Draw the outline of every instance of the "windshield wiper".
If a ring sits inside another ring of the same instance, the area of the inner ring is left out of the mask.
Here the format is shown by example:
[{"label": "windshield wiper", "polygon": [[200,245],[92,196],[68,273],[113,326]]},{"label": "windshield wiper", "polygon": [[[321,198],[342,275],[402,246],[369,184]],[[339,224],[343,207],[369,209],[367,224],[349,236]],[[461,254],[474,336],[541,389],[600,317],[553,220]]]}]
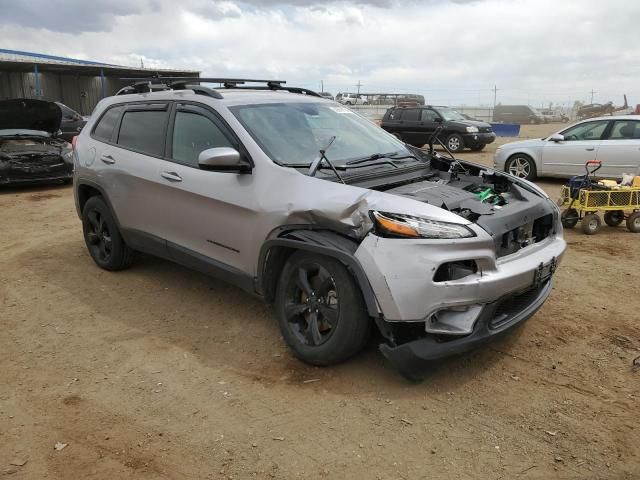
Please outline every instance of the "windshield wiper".
[{"label": "windshield wiper", "polygon": [[326,151],[329,149],[336,139],[336,136],[332,136],[327,145],[327,146],[319,150],[319,156],[310,164],[308,175],[314,177],[321,164],[323,160],[327,163],[334,173],[339,180],[344,184],[346,184],[344,180],[330,160],[325,156]]}]

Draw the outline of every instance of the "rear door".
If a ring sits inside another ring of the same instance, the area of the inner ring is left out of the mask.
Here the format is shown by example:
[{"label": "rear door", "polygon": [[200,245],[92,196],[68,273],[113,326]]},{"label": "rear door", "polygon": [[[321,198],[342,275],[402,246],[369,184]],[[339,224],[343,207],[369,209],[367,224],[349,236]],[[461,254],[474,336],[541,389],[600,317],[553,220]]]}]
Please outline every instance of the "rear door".
[{"label": "rear door", "polygon": [[609,123],[609,119],[584,122],[569,128],[561,133],[564,137],[562,142],[546,141],[542,150],[542,170],[541,174],[547,174],[568,176],[584,174],[585,162],[596,159],[602,138]]},{"label": "rear door", "polygon": [[597,159],[602,162],[602,168],[600,172],[603,175],[621,178],[623,173],[632,174],[637,174],[637,171],[640,166],[640,120],[614,120],[608,132],[602,140],[597,153]]},{"label": "rear door", "polygon": [[399,129],[402,133],[402,137],[405,142],[412,145],[421,146],[426,142],[423,141],[424,135],[421,129],[422,129],[421,114],[420,109],[416,108],[405,108],[403,111]]},{"label": "rear door", "polygon": [[123,230],[132,244],[148,250],[159,255],[166,255],[163,227],[164,214],[157,199],[162,195],[164,179],[160,175],[164,163],[165,141],[169,115],[169,102],[141,102],[126,105],[116,130],[112,144],[105,146],[99,157],[102,179],[101,184],[105,186],[109,198]]}]

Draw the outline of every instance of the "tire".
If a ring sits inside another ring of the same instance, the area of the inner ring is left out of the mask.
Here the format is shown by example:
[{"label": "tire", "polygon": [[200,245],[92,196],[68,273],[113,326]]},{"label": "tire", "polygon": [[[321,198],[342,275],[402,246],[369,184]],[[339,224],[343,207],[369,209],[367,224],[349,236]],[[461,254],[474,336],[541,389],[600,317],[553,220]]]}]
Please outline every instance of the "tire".
[{"label": "tire", "polygon": [[457,134],[458,133],[453,133],[446,138],[445,144],[451,153],[456,153],[464,150],[464,141],[461,135]]},{"label": "tire", "polygon": [[600,229],[602,224],[600,217],[596,214],[588,214],[583,217],[582,221],[581,226],[583,233],[589,235],[593,235],[597,233]]},{"label": "tire", "polygon": [[325,366],[340,363],[361,351],[369,337],[371,324],[361,292],[351,275],[343,264],[332,258],[299,250],[286,261],[277,286],[275,308],[280,328],[285,341],[299,359],[312,365]]},{"label": "tire", "polygon": [[628,216],[626,222],[628,230],[633,233],[640,233],[640,211],[636,211]]},{"label": "tire", "polygon": [[624,220],[625,216],[623,211],[620,210],[616,211],[609,211],[605,212],[604,216],[604,220],[607,225],[611,227],[616,227],[620,225]]},{"label": "tire", "polygon": [[481,145],[477,146],[471,147],[471,150],[475,152],[477,152],[482,151],[485,147],[487,145]]},{"label": "tire", "polygon": [[125,243],[120,233],[114,218],[109,208],[101,196],[95,196],[88,199],[82,211],[83,234],[88,251],[96,264],[105,270],[114,271],[125,269],[131,265],[133,252]]},{"label": "tire", "polygon": [[571,229],[575,227],[579,220],[579,215],[576,209],[571,208],[564,211],[561,215],[561,220],[563,227],[567,229]]},{"label": "tire", "polygon": [[505,171],[517,177],[532,181],[536,178],[537,174],[535,164],[532,158],[524,154],[516,154],[508,159],[505,167]]}]

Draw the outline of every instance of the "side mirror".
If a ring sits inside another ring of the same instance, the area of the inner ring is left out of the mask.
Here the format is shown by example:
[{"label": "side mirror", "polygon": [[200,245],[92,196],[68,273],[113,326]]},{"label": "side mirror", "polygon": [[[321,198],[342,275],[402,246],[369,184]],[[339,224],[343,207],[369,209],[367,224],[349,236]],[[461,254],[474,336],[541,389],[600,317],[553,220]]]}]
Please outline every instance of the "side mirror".
[{"label": "side mirror", "polygon": [[226,172],[245,173],[250,173],[252,168],[249,162],[242,158],[240,153],[235,149],[227,147],[217,147],[204,150],[199,154],[198,161],[199,167],[203,170]]},{"label": "side mirror", "polygon": [[442,117],[435,117],[433,121],[437,123],[442,123],[443,121]]},{"label": "side mirror", "polygon": [[564,137],[562,134],[556,133],[549,137],[549,141],[550,140],[557,143],[560,142],[564,141]]}]

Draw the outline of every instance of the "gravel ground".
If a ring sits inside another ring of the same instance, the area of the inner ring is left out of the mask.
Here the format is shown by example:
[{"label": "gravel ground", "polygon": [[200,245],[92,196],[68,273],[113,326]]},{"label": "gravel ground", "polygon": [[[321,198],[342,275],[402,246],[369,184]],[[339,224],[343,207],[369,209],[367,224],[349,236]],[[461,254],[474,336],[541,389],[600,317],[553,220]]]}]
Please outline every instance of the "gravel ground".
[{"label": "gravel ground", "polygon": [[[19,479],[365,478],[370,479],[640,479],[640,372],[632,372],[632,360],[640,355],[640,270],[640,238],[621,227],[587,237],[578,230],[565,233],[570,247],[557,275],[554,292],[540,312],[515,334],[444,365],[421,384],[409,383],[387,366],[373,341],[362,355],[343,365],[322,369],[305,366],[289,355],[269,308],[236,288],[158,259],[140,255],[130,270],[114,274],[99,270],[86,253],[70,187],[51,187],[0,190],[0,420],[0,476]],[[523,137],[541,136],[557,128],[548,125],[523,127]],[[495,144],[480,154],[465,153],[460,156],[490,164]],[[540,181],[542,187],[557,197],[561,181]]]}]

